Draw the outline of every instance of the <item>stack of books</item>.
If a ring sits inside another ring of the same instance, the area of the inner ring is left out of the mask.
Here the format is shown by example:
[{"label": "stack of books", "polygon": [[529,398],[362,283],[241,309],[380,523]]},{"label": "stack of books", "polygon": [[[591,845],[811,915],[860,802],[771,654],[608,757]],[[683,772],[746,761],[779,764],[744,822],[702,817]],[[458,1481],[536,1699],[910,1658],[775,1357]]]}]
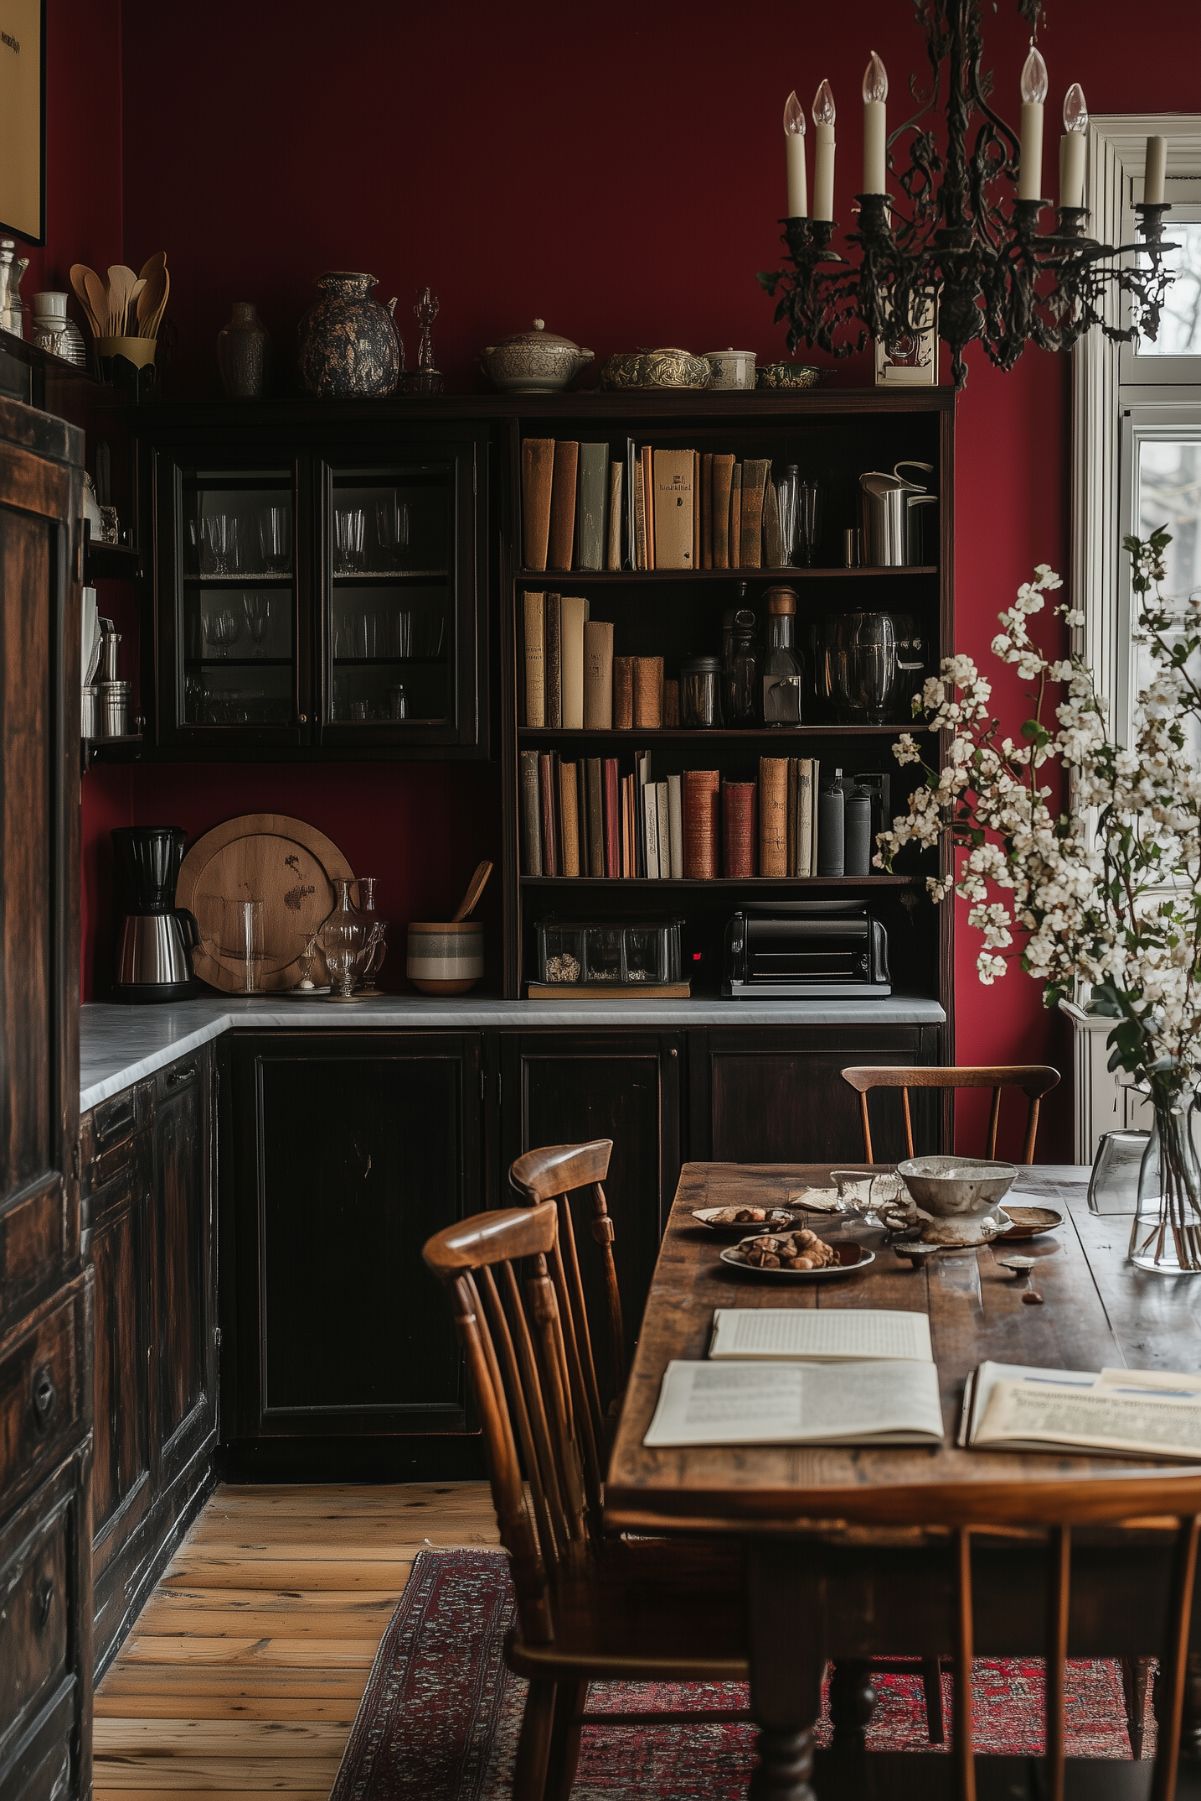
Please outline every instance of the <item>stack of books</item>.
[{"label": "stack of books", "polygon": [[770,459],[737,459],[733,454],[642,446],[627,438],[623,458],[613,457],[609,443],[530,438],[522,442],[523,565],[530,570],[777,569],[785,564],[779,500]]},{"label": "stack of books", "polygon": [[[618,757],[562,758],[558,752],[520,751],[520,805],[523,875],[623,879],[803,878],[843,872],[843,843],[822,844],[818,813],[819,763],[813,758],[760,758],[757,782],[723,779],[718,770],[687,769],[656,779],[649,750],[634,753],[632,769],[622,769]],[[843,778],[844,791],[855,783],[873,785],[882,821],[887,802],[886,775]]]},{"label": "stack of books", "polygon": [[614,653],[614,626],[610,621],[592,620],[587,598],[551,592],[525,591],[521,597],[519,620],[522,728],[578,730],[652,730],[679,724],[678,682],[665,678],[662,656],[617,657]]}]

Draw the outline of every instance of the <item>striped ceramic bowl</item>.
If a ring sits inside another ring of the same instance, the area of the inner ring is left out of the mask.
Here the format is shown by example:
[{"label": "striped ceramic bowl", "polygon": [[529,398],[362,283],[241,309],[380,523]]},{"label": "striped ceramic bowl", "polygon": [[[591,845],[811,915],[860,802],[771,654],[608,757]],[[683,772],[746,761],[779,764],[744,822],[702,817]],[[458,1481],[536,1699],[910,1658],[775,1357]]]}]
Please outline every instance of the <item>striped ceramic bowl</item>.
[{"label": "striped ceramic bowl", "polygon": [[459,922],[411,922],[407,929],[406,976],[414,987],[423,993],[448,995],[468,992],[482,978],[484,971],[483,928],[477,921]]}]

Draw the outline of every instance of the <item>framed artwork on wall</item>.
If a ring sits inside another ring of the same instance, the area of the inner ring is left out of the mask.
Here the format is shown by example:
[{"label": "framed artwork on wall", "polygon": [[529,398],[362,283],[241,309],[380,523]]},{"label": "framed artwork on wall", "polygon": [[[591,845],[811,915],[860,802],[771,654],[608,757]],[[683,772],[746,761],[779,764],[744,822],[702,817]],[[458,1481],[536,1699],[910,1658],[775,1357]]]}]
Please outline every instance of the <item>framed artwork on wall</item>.
[{"label": "framed artwork on wall", "polygon": [[937,386],[938,373],[937,301],[932,295],[928,296],[916,322],[920,329],[896,333],[890,340],[875,339],[875,382],[877,386]]},{"label": "framed artwork on wall", "polygon": [[36,245],[45,242],[45,0],[0,0],[0,232],[13,233]]}]

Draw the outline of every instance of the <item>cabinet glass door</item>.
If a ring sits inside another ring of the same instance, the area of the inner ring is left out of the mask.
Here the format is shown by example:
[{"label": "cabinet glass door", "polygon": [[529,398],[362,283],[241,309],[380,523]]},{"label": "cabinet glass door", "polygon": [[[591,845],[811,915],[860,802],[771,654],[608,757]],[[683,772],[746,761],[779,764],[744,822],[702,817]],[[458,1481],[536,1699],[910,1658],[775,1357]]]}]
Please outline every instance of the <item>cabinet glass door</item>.
[{"label": "cabinet glass door", "polygon": [[451,741],[457,733],[458,696],[455,689],[458,664],[456,598],[459,580],[457,465],[451,458],[376,471],[332,469],[327,486],[326,547],[327,589],[323,739],[339,742]]},{"label": "cabinet glass door", "polygon": [[297,628],[294,484],[290,468],[248,472],[184,473],[181,492],[179,553],[182,576],[175,650],[178,722],[189,737],[196,733],[292,740],[302,719],[298,712]]}]

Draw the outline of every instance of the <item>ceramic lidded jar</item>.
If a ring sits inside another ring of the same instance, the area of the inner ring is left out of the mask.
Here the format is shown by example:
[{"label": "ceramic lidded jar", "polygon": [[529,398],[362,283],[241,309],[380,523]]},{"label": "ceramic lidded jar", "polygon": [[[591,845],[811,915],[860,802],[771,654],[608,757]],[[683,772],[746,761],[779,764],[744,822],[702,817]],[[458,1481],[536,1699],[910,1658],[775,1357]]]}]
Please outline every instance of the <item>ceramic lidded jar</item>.
[{"label": "ceramic lidded jar", "polygon": [[254,302],[234,301],[229,321],[217,335],[217,363],[224,391],[228,397],[238,399],[258,398],[265,392],[270,346],[269,336],[258,315]]},{"label": "ceramic lidded jar", "polygon": [[402,364],[401,342],[392,315],[395,298],[385,306],[370,297],[377,280],[372,274],[357,272],[328,272],[317,278],[318,296],[301,325],[300,371],[308,391],[321,397],[384,396],[395,390]]},{"label": "ceramic lidded jar", "polygon": [[534,319],[532,330],[515,334],[484,350],[481,359],[486,372],[498,387],[505,391],[533,393],[562,391],[593,359],[594,353],[555,333],[547,331],[543,319]]}]

